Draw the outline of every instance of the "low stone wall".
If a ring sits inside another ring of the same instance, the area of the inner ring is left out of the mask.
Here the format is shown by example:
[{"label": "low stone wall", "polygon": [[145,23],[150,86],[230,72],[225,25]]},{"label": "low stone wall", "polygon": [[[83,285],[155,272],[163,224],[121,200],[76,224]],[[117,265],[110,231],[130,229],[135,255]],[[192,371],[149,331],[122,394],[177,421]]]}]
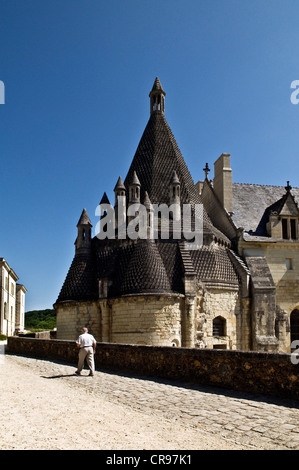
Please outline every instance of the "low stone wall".
[{"label": "low stone wall", "polygon": [[[247,352],[232,350],[197,349],[187,348],[159,347],[105,343],[98,343],[95,358],[97,370],[106,370],[118,372],[127,372],[143,376],[173,379],[236,390],[295,399],[299,400],[299,365],[291,363],[291,355],[287,354],[256,352]],[[9,337],[7,344],[8,353],[19,354],[77,364],[78,352],[74,341],[62,340],[55,340]]]}]

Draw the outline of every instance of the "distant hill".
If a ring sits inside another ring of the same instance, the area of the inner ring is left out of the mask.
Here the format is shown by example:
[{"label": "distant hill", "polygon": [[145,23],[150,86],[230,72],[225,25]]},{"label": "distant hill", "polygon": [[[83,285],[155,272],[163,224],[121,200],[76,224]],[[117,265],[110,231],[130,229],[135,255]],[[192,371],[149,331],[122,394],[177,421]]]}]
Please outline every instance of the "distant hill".
[{"label": "distant hill", "polygon": [[25,312],[25,329],[36,330],[53,330],[56,326],[56,313],[54,309],[46,309],[44,310],[36,310]]}]

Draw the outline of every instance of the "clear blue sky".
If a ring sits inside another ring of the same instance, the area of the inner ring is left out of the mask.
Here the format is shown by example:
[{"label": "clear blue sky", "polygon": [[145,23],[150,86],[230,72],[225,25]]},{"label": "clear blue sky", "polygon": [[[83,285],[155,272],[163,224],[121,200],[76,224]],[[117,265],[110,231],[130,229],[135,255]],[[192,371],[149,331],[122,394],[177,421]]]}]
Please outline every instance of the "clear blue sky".
[{"label": "clear blue sky", "polygon": [[299,106],[291,103],[291,81],[299,79],[299,4],[298,0],[137,0],[0,0],[0,79],[5,85],[5,105],[0,105],[1,211],[0,255],[5,258],[28,290],[25,310],[51,308],[57,297],[74,255],[77,222],[85,206],[95,229],[96,221],[95,210],[105,190],[110,198],[119,175],[125,177],[149,116],[149,92],[157,75],[166,93],[166,117],[195,182],[203,177],[203,167],[207,161],[211,167],[222,152],[230,152],[234,182],[241,182],[284,186],[289,179],[292,186],[299,186]]}]

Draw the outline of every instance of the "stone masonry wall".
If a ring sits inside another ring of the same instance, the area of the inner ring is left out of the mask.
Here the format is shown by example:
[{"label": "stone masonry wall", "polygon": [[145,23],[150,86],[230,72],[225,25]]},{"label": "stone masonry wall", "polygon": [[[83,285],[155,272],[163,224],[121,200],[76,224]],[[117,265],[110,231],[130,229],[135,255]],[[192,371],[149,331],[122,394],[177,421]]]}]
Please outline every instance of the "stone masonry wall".
[{"label": "stone masonry wall", "polygon": [[86,326],[98,341],[117,343],[142,344],[151,344],[167,346],[181,346],[181,314],[183,301],[180,295],[168,296],[158,296],[154,295],[142,296],[135,295],[116,299],[103,299],[92,302],[67,302],[56,305],[57,321],[57,339],[75,340],[81,332],[82,327]]},{"label": "stone masonry wall", "polygon": [[111,330],[111,342],[115,343],[138,344],[153,344],[157,346],[181,346],[181,300],[179,296],[134,296],[111,301],[111,317],[112,321]]},{"label": "stone masonry wall", "polygon": [[[204,291],[200,290],[197,293],[195,318],[196,318],[197,343],[198,347],[211,348],[215,346],[220,346],[224,349],[236,349],[238,344],[237,341],[237,317],[240,313],[240,305],[239,292],[235,290],[221,289],[211,289],[211,288]],[[226,327],[225,336],[221,337],[217,336],[213,336],[213,320],[218,316],[222,317],[226,323]]]},{"label": "stone masonry wall", "polygon": [[81,332],[82,327],[87,327],[93,334],[97,338],[101,337],[100,312],[97,302],[65,302],[67,303],[62,303],[56,306],[57,322],[57,339],[75,340]]},{"label": "stone masonry wall", "polygon": [[[276,286],[276,301],[283,310],[290,314],[293,309],[299,306],[299,260],[298,243],[294,244],[291,241],[289,244],[285,243],[284,245],[278,245],[274,247],[268,246],[265,252],[265,256],[269,265],[274,282]],[[289,260],[292,269],[287,269],[286,260]]]},{"label": "stone masonry wall", "polygon": [[[240,250],[244,249],[249,250],[256,250],[260,249],[263,252],[268,264],[276,289],[276,304],[285,315],[284,330],[281,334],[279,340],[279,351],[289,353],[291,344],[289,327],[290,323],[290,314],[295,308],[299,308],[299,259],[298,242],[287,241],[268,244],[240,244]],[[287,261],[291,268],[287,270]]]},{"label": "stone masonry wall", "polygon": [[[138,345],[125,345],[106,343],[98,343],[95,360],[97,370],[107,370],[117,372],[137,374],[143,376],[166,378],[220,387],[235,390],[290,398],[299,400],[299,364],[293,364],[289,354],[258,352],[246,352],[235,350],[221,350],[165,347],[157,347]],[[25,355],[52,360],[58,360],[76,364],[78,352],[74,341],[52,340],[13,337],[8,337],[7,353]]]}]

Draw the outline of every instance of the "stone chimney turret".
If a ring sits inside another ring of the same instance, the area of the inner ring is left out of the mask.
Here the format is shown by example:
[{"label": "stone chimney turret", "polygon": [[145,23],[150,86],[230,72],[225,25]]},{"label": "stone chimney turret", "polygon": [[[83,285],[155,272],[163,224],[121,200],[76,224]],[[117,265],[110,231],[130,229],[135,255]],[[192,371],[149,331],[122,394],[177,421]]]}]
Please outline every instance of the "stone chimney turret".
[{"label": "stone chimney turret", "polygon": [[225,209],[229,213],[231,213],[233,209],[232,206],[232,170],[230,167],[230,154],[224,152],[217,160],[214,164],[214,174],[213,187],[217,196]]}]

